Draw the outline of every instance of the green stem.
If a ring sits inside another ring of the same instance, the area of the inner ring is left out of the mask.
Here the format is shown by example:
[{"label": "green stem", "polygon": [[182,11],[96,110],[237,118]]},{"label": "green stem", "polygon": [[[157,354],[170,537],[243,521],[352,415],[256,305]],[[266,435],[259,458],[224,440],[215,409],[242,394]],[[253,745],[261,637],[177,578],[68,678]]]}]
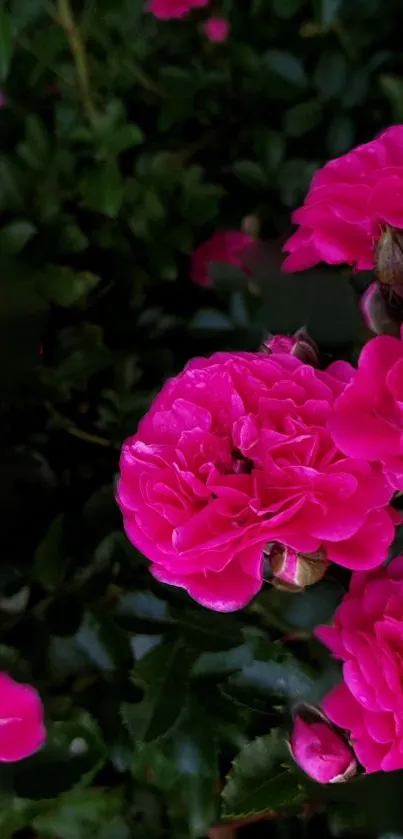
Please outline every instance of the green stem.
[{"label": "green stem", "polygon": [[70,0],[57,0],[58,20],[64,31],[72,54],[84,109],[87,119],[92,126],[97,122],[98,118],[97,112],[93,101],[89,73],[87,57],[84,45],[79,28],[74,19],[73,13],[70,4]]}]

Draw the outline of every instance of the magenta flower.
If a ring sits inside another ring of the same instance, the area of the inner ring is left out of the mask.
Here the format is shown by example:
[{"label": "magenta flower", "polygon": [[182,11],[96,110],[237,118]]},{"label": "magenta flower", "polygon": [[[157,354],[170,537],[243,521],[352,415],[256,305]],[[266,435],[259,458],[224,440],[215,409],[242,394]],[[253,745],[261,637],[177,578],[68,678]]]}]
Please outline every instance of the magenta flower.
[{"label": "magenta flower", "polygon": [[46,738],[46,732],[43,719],[43,707],[38,693],[31,685],[17,683],[5,673],[0,673],[0,762],[16,762],[31,755],[42,747]]},{"label": "magenta flower", "polygon": [[370,573],[355,573],[352,577],[349,590],[336,612],[332,626],[321,626],[316,631],[317,636],[343,664],[343,681],[329,693],[321,705],[332,723],[350,732],[350,739],[356,755],[368,773],[381,770],[390,771],[403,768],[403,557],[398,557],[388,565]]},{"label": "magenta flower", "polygon": [[385,225],[403,229],[403,203],[401,199],[403,187],[403,125],[397,125],[390,128],[373,140],[328,163],[314,175],[308,195],[303,206],[294,212],[292,221],[300,227],[287,242],[284,249],[289,255],[284,262],[283,269],[291,272],[304,270],[323,261],[331,264],[348,263],[360,271],[374,268],[375,249]]},{"label": "magenta flower", "polygon": [[347,455],[381,463],[392,488],[398,490],[403,489],[403,345],[402,341],[391,336],[380,336],[374,338],[363,348],[359,360],[357,373],[335,403],[333,414],[329,421],[329,428],[337,446]]},{"label": "magenta flower", "polygon": [[248,269],[246,257],[251,246],[255,244],[255,239],[251,236],[236,230],[228,230],[213,234],[210,238],[199,246],[193,253],[191,267],[191,276],[194,283],[201,286],[207,287],[211,285],[211,280],[209,274],[209,265],[213,262],[229,264],[233,265],[243,270],[247,273]]},{"label": "magenta flower", "polygon": [[187,15],[193,8],[201,8],[207,6],[210,0],[148,0],[146,7],[147,11],[151,12],[156,17],[162,20],[166,20],[180,18]]},{"label": "magenta flower", "polygon": [[209,41],[213,43],[221,43],[227,40],[230,32],[230,25],[227,19],[219,17],[211,17],[204,22],[203,29]]},{"label": "magenta flower", "polygon": [[289,355],[238,354],[220,353],[191,361],[180,375],[166,383],[140,424],[137,434],[123,445],[118,497],[128,538],[151,562],[151,572],[160,581],[185,588],[200,604],[219,611],[235,611],[249,602],[262,586],[262,554],[267,542],[278,542],[304,554],[323,550],[325,558],[349,568],[373,568],[385,559],[395,531],[387,508],[392,492],[380,468],[362,460],[344,457],[333,441],[326,426],[334,401],[355,373],[348,363],[336,362],[323,373]]},{"label": "magenta flower", "polygon": [[356,773],[357,766],[353,751],[344,740],[331,726],[320,720],[308,723],[298,715],[295,720],[290,743],[291,751],[295,761],[307,775],[317,782],[322,784],[335,783],[347,780]]}]

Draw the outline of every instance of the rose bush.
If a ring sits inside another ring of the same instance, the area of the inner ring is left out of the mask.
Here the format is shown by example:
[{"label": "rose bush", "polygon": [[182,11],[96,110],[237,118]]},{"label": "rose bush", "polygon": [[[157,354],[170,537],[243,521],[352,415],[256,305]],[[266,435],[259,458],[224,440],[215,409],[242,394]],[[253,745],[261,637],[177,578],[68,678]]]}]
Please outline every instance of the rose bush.
[{"label": "rose bush", "polygon": [[[358,357],[368,337],[360,309],[380,334],[402,321],[403,238],[383,211],[380,239],[362,195],[375,190],[363,164],[363,181],[332,192],[330,221],[320,230],[353,264],[373,233],[377,277],[327,266],[295,276],[281,272],[281,246],[291,231],[290,211],[301,204],[313,174],[330,158],[338,158],[401,118],[401,33],[403,10],[400,0],[347,3],[301,0],[206,3],[188,0],[94,0],[90,2],[18,0],[0,6],[1,155],[0,224],[1,481],[0,656],[0,677],[0,839],[167,839],[212,839],[230,832],[249,839],[261,832],[290,839],[403,836],[400,771],[369,772],[351,752],[350,734],[362,739],[367,729],[340,728],[315,707],[341,678],[339,664],[314,636],[316,626],[331,623],[349,585],[351,564],[377,579],[379,563],[401,553],[403,496],[389,482],[389,457],[346,453],[333,439],[329,419],[347,388],[353,388]],[[385,642],[381,654],[373,642],[377,682],[398,668],[399,643]],[[389,179],[390,141],[381,139],[375,158],[381,188]],[[387,420],[390,407],[377,374],[374,379],[382,400],[375,417]],[[382,367],[397,412],[400,401],[396,378]],[[120,452],[126,438],[119,489],[128,540],[116,500]],[[398,741],[399,711],[396,705],[388,735]],[[316,715],[316,728],[290,731],[293,718],[309,728]],[[400,209],[396,188],[383,201]],[[361,432],[370,426],[365,406]],[[371,405],[378,398],[366,383]],[[400,424],[393,412],[392,437]],[[362,299],[369,283],[377,290]]]}]

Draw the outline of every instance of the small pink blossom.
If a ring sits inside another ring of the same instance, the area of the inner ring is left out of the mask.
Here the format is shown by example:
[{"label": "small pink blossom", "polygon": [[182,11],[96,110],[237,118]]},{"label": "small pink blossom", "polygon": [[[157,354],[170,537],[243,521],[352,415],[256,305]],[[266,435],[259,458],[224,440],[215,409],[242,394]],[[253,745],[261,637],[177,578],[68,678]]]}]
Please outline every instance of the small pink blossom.
[{"label": "small pink blossom", "polygon": [[368,773],[379,771],[390,771],[403,768],[403,579],[403,557],[398,557],[386,566],[369,573],[356,573],[352,576],[349,590],[336,612],[332,626],[321,626],[316,631],[317,636],[343,664],[343,681],[328,694],[322,704],[325,713],[334,724],[348,731],[356,756]]},{"label": "small pink blossom", "polygon": [[230,32],[230,25],[227,19],[219,17],[212,17],[207,19],[203,25],[204,31],[209,41],[213,43],[221,43],[227,40]]},{"label": "small pink blossom", "polygon": [[307,775],[317,782],[322,784],[335,783],[346,780],[355,774],[357,766],[353,752],[345,740],[324,721],[316,721],[309,723],[297,716],[295,720],[290,743],[292,754],[296,762]]},{"label": "small pink blossom", "polygon": [[336,401],[333,413],[329,420],[329,429],[337,446],[348,456],[381,463],[392,488],[396,490],[403,490],[403,341],[395,337],[383,335],[373,338],[363,349],[359,359],[357,373]]},{"label": "small pink blossom", "polygon": [[151,562],[151,572],[160,581],[182,587],[203,606],[223,612],[243,608],[259,590],[263,582],[263,552],[268,542],[278,542],[304,554],[323,550],[326,559],[352,569],[376,567],[385,559],[395,531],[388,505],[392,492],[380,467],[355,458],[344,457],[331,438],[327,425],[333,404],[355,372],[344,362],[333,363],[326,372],[317,370],[289,354],[218,353],[209,358],[193,359],[181,374],[167,382],[139,426],[136,435],[125,442],[121,455],[118,497],[128,538]]},{"label": "small pink blossom", "polygon": [[208,240],[203,243],[193,252],[191,266],[191,276],[194,283],[201,286],[207,287],[211,285],[211,279],[209,275],[209,265],[213,262],[229,264],[233,265],[243,270],[247,273],[248,269],[246,262],[246,257],[249,250],[256,240],[253,237],[237,230],[228,230],[214,233]]},{"label": "small pink blossom", "polygon": [[361,145],[344,155],[329,162],[314,174],[308,195],[303,206],[294,212],[292,221],[300,227],[286,243],[284,250],[289,254],[284,263],[283,270],[293,272],[307,269],[323,261],[332,264],[348,263],[358,270],[369,270],[373,268],[376,247],[385,224],[403,230],[403,203],[401,199],[403,188],[403,125],[396,125],[389,128],[371,142]]},{"label": "small pink blossom", "polygon": [[187,15],[193,8],[202,8],[208,5],[210,0],[148,0],[146,7],[147,11],[151,12],[156,17],[162,20],[176,19]]},{"label": "small pink blossom", "polygon": [[0,673],[0,762],[16,762],[31,755],[42,747],[46,738],[46,733],[43,718],[43,707],[38,693],[31,685],[17,683],[5,673]]}]

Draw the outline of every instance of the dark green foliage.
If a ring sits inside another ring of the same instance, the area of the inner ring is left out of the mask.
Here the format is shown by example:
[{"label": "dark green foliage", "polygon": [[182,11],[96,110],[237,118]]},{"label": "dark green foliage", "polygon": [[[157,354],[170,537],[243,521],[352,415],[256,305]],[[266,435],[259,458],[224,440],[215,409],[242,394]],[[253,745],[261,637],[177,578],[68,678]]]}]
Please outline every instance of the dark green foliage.
[{"label": "dark green foliage", "polygon": [[[329,794],[293,774],[284,743],[289,711],[296,699],[319,700],[338,674],[311,632],[316,623],[329,620],[346,584],[341,573],[296,598],[267,589],[241,615],[216,615],[195,605],[182,592],[154,583],[144,558],[126,541],[114,497],[120,445],[135,428],[162,382],[193,356],[224,348],[257,349],[264,333],[308,328],[328,361],[335,355],[354,358],[361,339],[357,300],[346,275],[322,269],[299,277],[280,277],[280,245],[290,229],[289,211],[302,200],[313,171],[326,159],[370,138],[391,121],[403,119],[401,38],[403,10],[400,0],[230,0],[221,4],[232,25],[226,44],[210,46],[201,31],[198,11],[182,21],[163,23],[144,13],[145,0],[94,0],[72,3],[73,28],[64,16],[69,4],[42,0],[7,0],[0,4],[0,80],[7,102],[0,112],[0,369],[2,561],[0,571],[0,668],[38,687],[44,700],[49,734],[45,750],[18,765],[0,767],[0,836],[48,839],[182,839],[205,836],[215,822],[271,814],[267,835],[280,838],[309,836],[310,823],[300,819],[301,811],[322,813],[325,800],[330,817],[319,816],[319,836],[403,832],[400,797],[401,775],[359,780]],[[262,238],[270,243],[249,275],[216,263],[211,270],[214,289],[202,290],[191,285],[189,256],[194,248],[219,228],[238,228],[249,215],[258,215]]]}]

